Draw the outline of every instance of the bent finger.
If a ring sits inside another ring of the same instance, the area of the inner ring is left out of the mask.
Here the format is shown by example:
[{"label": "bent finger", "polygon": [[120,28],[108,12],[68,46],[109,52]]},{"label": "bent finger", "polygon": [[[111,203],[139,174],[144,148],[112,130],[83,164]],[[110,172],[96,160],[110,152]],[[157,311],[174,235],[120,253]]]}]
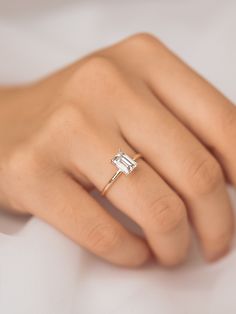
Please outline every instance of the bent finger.
[{"label": "bent finger", "polygon": [[36,195],[37,199],[33,203],[28,205],[32,207],[36,215],[43,219],[55,227],[81,246],[87,249],[96,255],[114,264],[133,267],[138,266],[146,262],[150,256],[150,252],[148,247],[144,240],[133,234],[127,230],[117,221],[106,212],[97,201],[88,194],[85,190],[66,174],[61,174],[52,180],[47,185],[40,188],[40,193]]}]

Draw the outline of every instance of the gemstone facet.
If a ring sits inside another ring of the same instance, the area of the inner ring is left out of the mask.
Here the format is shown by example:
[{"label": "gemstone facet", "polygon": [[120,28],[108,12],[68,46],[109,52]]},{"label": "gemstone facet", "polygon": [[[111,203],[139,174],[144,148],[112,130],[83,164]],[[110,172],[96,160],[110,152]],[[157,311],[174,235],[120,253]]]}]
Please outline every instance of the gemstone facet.
[{"label": "gemstone facet", "polygon": [[114,157],[111,161],[118,169],[120,171],[126,175],[127,175],[132,172],[137,165],[137,162],[130,157],[128,155],[121,151],[119,151]]}]

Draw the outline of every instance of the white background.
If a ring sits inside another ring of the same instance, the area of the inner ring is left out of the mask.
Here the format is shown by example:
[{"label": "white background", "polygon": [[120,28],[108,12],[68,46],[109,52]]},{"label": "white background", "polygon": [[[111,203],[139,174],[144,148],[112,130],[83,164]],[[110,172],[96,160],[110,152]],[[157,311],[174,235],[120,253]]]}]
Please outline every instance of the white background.
[{"label": "white background", "polygon": [[[1,213],[0,220],[0,274],[0,313],[9,314],[121,314],[155,314],[159,313],[164,314],[236,314],[236,254],[235,247],[229,255],[215,264],[207,265],[201,260],[197,247],[194,247],[186,264],[173,272],[165,270],[156,265],[150,265],[140,270],[120,269],[107,264],[81,249],[54,229],[35,218],[26,221]],[[142,31],[152,32],[219,88],[235,102],[236,96],[235,80],[236,72],[235,58],[236,54],[236,1],[199,0],[119,1],[106,1],[40,0],[6,1],[0,0],[0,84],[27,82],[38,78],[71,62],[93,50],[116,41],[128,35]]]}]

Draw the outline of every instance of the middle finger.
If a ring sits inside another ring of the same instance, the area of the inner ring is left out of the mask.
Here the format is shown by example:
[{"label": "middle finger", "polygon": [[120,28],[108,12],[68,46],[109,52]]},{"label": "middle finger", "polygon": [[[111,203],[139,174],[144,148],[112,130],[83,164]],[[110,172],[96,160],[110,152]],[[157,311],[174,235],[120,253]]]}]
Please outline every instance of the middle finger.
[{"label": "middle finger", "polygon": [[135,100],[133,106],[126,107],[126,115],[121,114],[123,108],[120,104],[120,117],[119,115],[120,126],[125,137],[134,148],[142,152],[147,160],[162,176],[182,197],[190,211],[190,216],[192,220],[202,244],[206,258],[210,260],[215,259],[224,253],[229,247],[232,238],[233,222],[233,215],[224,180],[221,168],[216,160],[194,135],[177,120],[152,94],[145,90],[145,96]]}]

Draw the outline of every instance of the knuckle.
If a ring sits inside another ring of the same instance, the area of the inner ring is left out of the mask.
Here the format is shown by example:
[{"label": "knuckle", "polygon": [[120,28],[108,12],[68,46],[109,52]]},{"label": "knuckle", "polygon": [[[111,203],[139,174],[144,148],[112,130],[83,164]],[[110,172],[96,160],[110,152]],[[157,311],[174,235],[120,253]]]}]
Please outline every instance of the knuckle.
[{"label": "knuckle", "polygon": [[99,80],[104,79],[108,77],[110,78],[114,73],[115,67],[116,69],[114,62],[109,58],[105,56],[101,55],[95,55],[90,57],[89,57],[79,69],[78,73],[85,79],[88,78],[90,82],[99,79]]},{"label": "knuckle", "polygon": [[207,157],[203,159],[193,158],[188,168],[187,179],[188,177],[189,188],[192,193],[199,195],[203,195],[208,194],[215,190],[223,180],[223,174],[220,166],[216,160],[210,157]]},{"label": "knuckle", "polygon": [[156,230],[161,233],[165,233],[170,232],[178,227],[185,218],[186,216],[186,212],[185,207],[182,201],[178,197],[174,196],[163,196],[163,197],[156,199],[152,202],[148,208],[148,220],[147,224]]},{"label": "knuckle", "polygon": [[66,101],[55,110],[49,119],[48,125],[49,133],[47,129],[47,133],[52,134],[50,140],[60,141],[64,139],[68,141],[70,136],[74,135],[78,135],[79,130],[87,130],[89,125],[87,116],[84,110],[78,107],[77,103],[72,101]]},{"label": "knuckle", "polygon": [[65,124],[72,125],[78,122],[78,118],[79,119],[81,123],[84,119],[84,116],[81,110],[78,109],[78,107],[75,102],[69,101],[65,101],[55,112],[53,117],[55,120],[55,124],[60,126],[64,128]]},{"label": "knuckle", "polygon": [[119,244],[120,246],[120,236],[118,231],[110,225],[105,223],[102,223],[91,226],[87,232],[87,241],[90,247],[93,251],[95,251],[100,254],[108,254],[114,250]]},{"label": "knuckle", "polygon": [[141,45],[146,47],[147,46],[151,45],[156,44],[158,40],[157,39],[155,36],[150,33],[142,32],[138,33],[137,33],[129,37],[127,40],[128,43]]},{"label": "knuckle", "polygon": [[[118,66],[112,59],[106,56],[100,54],[89,57],[81,66],[80,65],[71,79],[70,84],[70,94],[75,95],[80,101],[85,98],[86,102],[91,99],[91,103],[97,102],[97,99],[103,97],[112,93],[117,93],[117,86],[119,86],[123,83],[124,79]],[[93,90],[93,93],[91,93],[91,86]]]}]

